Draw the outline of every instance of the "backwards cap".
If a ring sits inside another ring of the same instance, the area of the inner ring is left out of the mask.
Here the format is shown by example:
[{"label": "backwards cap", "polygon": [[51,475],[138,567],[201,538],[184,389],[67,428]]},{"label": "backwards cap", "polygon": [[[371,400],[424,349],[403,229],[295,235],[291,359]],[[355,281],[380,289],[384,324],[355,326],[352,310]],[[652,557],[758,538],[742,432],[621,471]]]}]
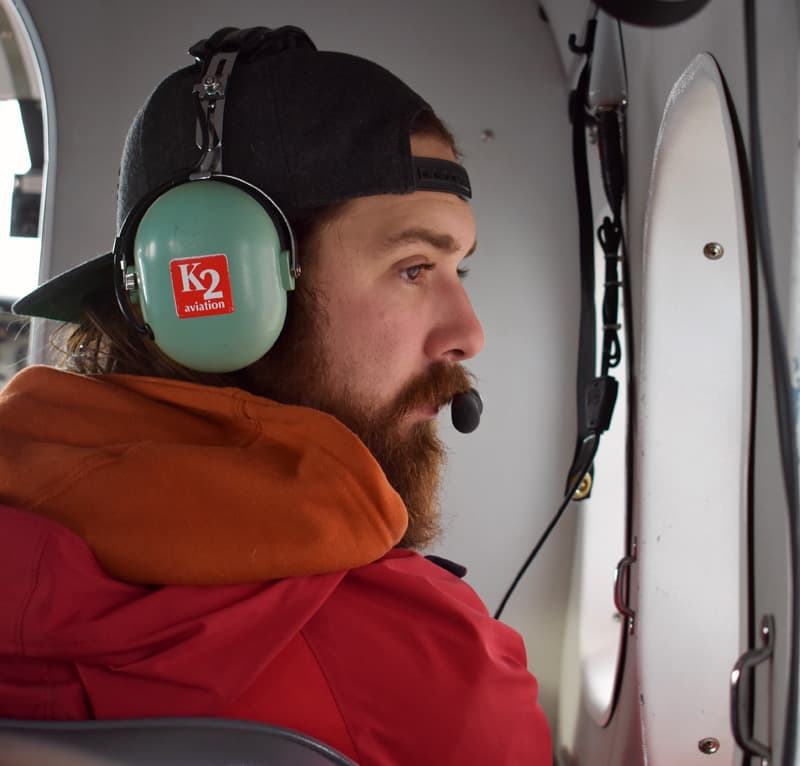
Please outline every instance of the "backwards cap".
[{"label": "backwards cap", "polygon": [[[137,114],[127,136],[122,156],[117,211],[117,232],[136,203],[163,184],[192,170],[202,154],[196,143],[197,113],[192,89],[200,77],[204,58],[230,44],[240,50],[225,99],[222,153],[222,166],[226,174],[238,177],[261,189],[289,215],[357,197],[390,193],[407,194],[419,189],[445,190],[469,198],[470,188],[466,170],[452,162],[418,162],[411,156],[410,137],[413,123],[422,112],[432,111],[427,102],[390,72],[373,62],[349,54],[318,51],[306,33],[295,26],[272,30],[261,27],[245,30],[225,28],[189,49],[199,62],[175,72],[160,83]],[[113,292],[113,257],[109,252],[48,281],[14,304],[15,313],[76,322],[96,294]]]}]

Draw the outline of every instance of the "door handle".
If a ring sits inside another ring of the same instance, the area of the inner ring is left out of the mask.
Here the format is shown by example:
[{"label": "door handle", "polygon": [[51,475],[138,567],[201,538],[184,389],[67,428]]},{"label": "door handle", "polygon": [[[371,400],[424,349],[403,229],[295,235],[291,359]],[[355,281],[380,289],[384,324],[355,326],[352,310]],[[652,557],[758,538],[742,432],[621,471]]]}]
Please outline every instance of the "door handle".
[{"label": "door handle", "polygon": [[631,555],[624,556],[617,564],[614,575],[614,603],[619,614],[625,618],[629,635],[633,635],[635,628],[635,613],[626,602],[626,596],[625,591],[630,579],[629,571],[632,564],[636,562],[636,541],[634,538]]},{"label": "door handle", "polygon": [[[762,644],[761,648],[747,650],[737,661],[731,673],[731,707],[730,711],[732,732],[739,747],[749,756],[761,758],[761,766],[768,766],[771,756],[771,751],[769,747],[755,739],[751,732],[745,732],[744,724],[747,717],[747,698],[754,671],[758,665],[773,657],[775,627],[773,615],[763,615],[759,632]],[[742,678],[747,675],[745,684]]]}]

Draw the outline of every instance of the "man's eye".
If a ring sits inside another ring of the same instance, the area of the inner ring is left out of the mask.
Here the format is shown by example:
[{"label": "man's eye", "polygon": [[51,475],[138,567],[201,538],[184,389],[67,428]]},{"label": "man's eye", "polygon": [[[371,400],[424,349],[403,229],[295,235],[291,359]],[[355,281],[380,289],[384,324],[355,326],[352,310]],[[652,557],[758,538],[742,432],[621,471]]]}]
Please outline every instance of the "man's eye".
[{"label": "man's eye", "polygon": [[460,279],[462,279],[466,278],[470,271],[471,270],[467,267],[459,267],[457,270],[457,274]]},{"label": "man's eye", "polygon": [[423,271],[432,269],[432,265],[428,264],[419,264],[403,269],[402,272],[403,278],[410,282],[418,281]]}]

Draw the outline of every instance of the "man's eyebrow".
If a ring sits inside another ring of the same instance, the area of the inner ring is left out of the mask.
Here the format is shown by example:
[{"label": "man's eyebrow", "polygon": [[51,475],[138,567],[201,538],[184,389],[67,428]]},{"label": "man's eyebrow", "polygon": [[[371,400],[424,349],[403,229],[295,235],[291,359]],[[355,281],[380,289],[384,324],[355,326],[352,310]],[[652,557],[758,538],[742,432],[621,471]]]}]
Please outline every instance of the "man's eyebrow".
[{"label": "man's eyebrow", "polygon": [[[395,233],[384,239],[379,247],[379,252],[384,252],[400,246],[424,243],[432,246],[436,249],[448,254],[454,253],[461,249],[461,244],[449,234],[426,228],[412,228]],[[477,241],[474,241],[464,258],[472,255],[477,247]]]}]

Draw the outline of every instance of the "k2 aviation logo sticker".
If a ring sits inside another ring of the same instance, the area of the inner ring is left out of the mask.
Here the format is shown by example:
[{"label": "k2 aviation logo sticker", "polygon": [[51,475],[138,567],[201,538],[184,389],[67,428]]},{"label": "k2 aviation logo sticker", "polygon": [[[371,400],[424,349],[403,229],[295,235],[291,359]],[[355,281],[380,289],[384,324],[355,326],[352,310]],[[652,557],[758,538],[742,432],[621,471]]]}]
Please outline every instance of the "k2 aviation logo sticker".
[{"label": "k2 aviation logo sticker", "polygon": [[175,259],[170,262],[170,271],[177,315],[180,319],[233,313],[234,307],[227,258],[223,253],[201,256]]}]

